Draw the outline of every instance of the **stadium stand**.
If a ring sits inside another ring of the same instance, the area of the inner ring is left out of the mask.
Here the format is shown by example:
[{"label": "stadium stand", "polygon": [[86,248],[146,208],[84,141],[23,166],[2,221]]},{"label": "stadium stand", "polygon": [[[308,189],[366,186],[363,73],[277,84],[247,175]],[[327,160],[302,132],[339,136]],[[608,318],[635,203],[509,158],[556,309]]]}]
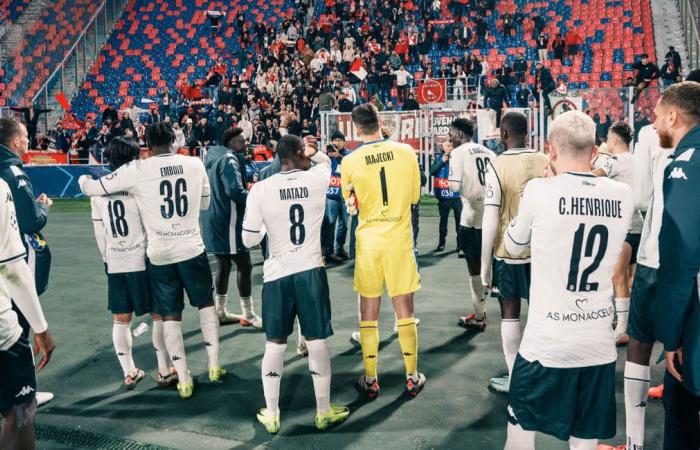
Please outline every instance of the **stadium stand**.
[{"label": "stadium stand", "polygon": [[19,17],[29,4],[32,0],[2,0],[0,3],[0,25],[7,21],[13,22]]}]

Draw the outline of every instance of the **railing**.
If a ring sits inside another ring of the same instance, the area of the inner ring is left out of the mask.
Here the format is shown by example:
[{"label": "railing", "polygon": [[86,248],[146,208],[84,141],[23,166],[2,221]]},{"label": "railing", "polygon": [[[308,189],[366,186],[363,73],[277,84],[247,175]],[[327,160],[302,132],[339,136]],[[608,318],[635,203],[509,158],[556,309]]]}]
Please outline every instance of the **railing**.
[{"label": "railing", "polygon": [[[105,0],[93,15],[85,28],[78,37],[73,45],[67,50],[63,59],[39,90],[33,99],[35,105],[61,112],[61,107],[54,95],[59,92],[63,92],[69,101],[78,90],[80,85],[97,58],[102,47],[108,39],[128,0]],[[57,119],[57,114],[48,114],[43,116],[39,131],[45,133],[52,128]]]},{"label": "railing", "polygon": [[697,69],[700,65],[700,34],[697,32],[700,27],[700,0],[679,0],[680,6],[682,26],[685,38],[686,46],[688,53],[688,63],[685,65],[691,69]]}]

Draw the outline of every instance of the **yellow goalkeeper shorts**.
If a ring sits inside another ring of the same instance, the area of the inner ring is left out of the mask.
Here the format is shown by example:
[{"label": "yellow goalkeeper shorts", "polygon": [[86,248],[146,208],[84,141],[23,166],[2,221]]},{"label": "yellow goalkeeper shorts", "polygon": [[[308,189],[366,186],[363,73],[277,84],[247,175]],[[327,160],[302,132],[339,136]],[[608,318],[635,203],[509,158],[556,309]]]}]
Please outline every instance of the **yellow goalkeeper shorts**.
[{"label": "yellow goalkeeper shorts", "polygon": [[370,250],[357,248],[356,253],[354,279],[354,290],[364,297],[380,297],[383,293],[385,284],[390,297],[412,293],[420,289],[420,279],[414,252],[411,248],[395,250]]}]

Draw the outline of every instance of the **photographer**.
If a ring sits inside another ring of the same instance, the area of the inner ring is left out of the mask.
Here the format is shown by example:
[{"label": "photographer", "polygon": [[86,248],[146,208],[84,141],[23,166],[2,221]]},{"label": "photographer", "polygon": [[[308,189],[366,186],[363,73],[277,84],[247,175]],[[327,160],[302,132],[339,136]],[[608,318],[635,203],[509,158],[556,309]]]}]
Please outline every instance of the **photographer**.
[{"label": "photographer", "polygon": [[[325,151],[331,161],[331,175],[326,196],[326,208],[321,232],[322,238],[322,247],[323,255],[327,263],[338,263],[348,259],[348,255],[343,248],[347,233],[347,222],[348,216],[342,196],[340,180],[341,179],[340,168],[342,160],[346,153],[345,147],[345,135],[339,131],[335,131],[331,136],[331,144],[327,146]],[[335,253],[333,253],[334,247],[335,240]],[[338,225],[336,233],[336,224]]]}]

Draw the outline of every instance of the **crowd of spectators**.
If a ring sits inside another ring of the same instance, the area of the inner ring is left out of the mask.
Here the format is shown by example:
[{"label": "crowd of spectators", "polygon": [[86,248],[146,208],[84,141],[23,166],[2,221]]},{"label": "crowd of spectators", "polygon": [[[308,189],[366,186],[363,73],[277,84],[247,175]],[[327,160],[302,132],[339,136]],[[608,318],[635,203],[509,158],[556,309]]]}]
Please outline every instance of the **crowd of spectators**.
[{"label": "crowd of spectators", "polygon": [[[242,128],[250,145],[271,148],[283,134],[319,135],[321,111],[350,112],[357,103],[370,101],[381,111],[419,109],[413,89],[418,79],[446,78],[450,98],[463,101],[477,88],[482,94],[480,106],[495,110],[500,119],[501,108],[509,106],[528,107],[543,93],[545,112],[551,110],[548,96],[559,84],[546,66],[550,57],[562,60],[574,56],[580,49],[583,40],[575,31],[549,39],[546,17],[536,13],[527,17],[521,12],[501,14],[500,29],[490,29],[486,17],[496,12],[496,0],[450,0],[447,6],[453,17],[444,19],[441,0],[364,0],[348,2],[326,0],[323,14],[307,17],[310,5],[301,0],[298,8],[276,27],[268,23],[246,21],[242,14],[237,14],[235,39],[240,40],[240,54],[222,56],[213,62],[204,80],[183,80],[173,93],[165,87],[148,109],[127,105],[118,110],[111,104],[97,117],[86,119],[85,127],[73,132],[60,124],[45,141],[60,150],[78,152],[82,163],[90,150],[102,148],[114,137],[124,135],[143,143],[143,124],[160,121],[172,121],[178,137],[176,147],[187,149],[194,155],[198,148],[218,144],[223,130],[235,124]],[[522,53],[511,64],[493,68],[473,50],[483,48],[490,33],[502,33],[509,36],[524,31],[526,21],[539,50],[537,61],[528,61]],[[680,67],[674,53],[661,69],[647,67],[648,59],[639,62],[637,82],[646,84],[647,70],[666,81],[678,79]],[[433,48],[459,50],[462,55],[435,66],[429,54]],[[249,66],[237,71],[229,66],[234,59],[251,62]],[[527,84],[531,75],[535,76],[535,84]]]}]

